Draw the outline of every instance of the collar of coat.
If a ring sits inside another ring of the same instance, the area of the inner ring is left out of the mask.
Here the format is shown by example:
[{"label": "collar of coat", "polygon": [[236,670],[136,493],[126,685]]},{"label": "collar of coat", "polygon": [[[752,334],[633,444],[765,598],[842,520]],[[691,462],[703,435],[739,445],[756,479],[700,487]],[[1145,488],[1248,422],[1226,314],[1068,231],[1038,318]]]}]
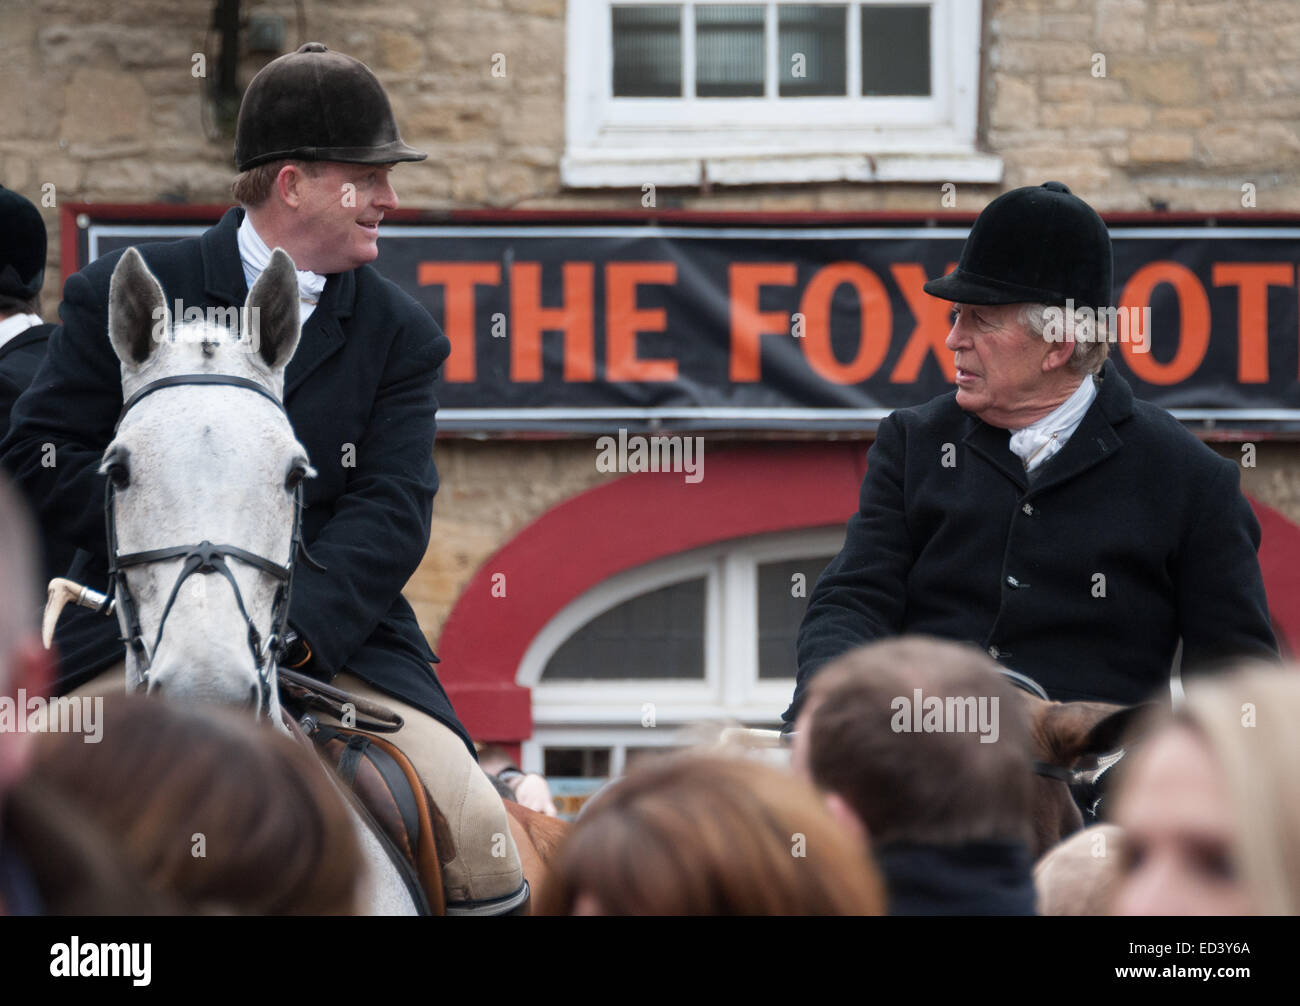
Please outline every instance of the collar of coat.
[{"label": "collar of coat", "polygon": [[[1076,430],[1033,486],[1035,492],[1072,478],[1111,457],[1124,443],[1115,428],[1134,413],[1134,397],[1130,386],[1120,374],[1111,360],[1107,358],[1101,371],[1094,379],[1098,384],[1098,395]],[[972,414],[967,414],[964,442],[975,453],[998,469],[1023,490],[1029,490],[1029,481],[1022,462],[1009,448],[1010,431],[989,425]]]},{"label": "collar of coat", "polygon": [[[341,321],[353,315],[356,298],[356,276],[355,270],[329,275],[319,303],[303,327],[300,344],[286,371],[284,396],[286,400],[310,373],[341,348],[346,338]],[[235,207],[226,212],[220,221],[201,236],[200,245],[204,271],[205,292],[213,301],[241,308],[249,294],[238,249],[237,231],[244,216],[243,208]]]}]

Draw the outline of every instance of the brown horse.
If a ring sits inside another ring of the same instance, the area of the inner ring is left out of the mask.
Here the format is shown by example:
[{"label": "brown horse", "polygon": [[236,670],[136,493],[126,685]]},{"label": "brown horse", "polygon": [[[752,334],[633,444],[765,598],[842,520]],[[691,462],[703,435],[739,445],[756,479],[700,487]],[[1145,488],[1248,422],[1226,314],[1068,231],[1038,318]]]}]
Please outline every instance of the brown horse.
[{"label": "brown horse", "polygon": [[519,853],[524,874],[529,883],[531,891],[531,902],[534,907],[541,902],[543,894],[553,879],[550,864],[571,827],[569,822],[527,808],[510,799],[505,799],[511,832]]},{"label": "brown horse", "polygon": [[1036,773],[1033,804],[1034,856],[1038,858],[1084,825],[1083,816],[1070,791],[1071,781],[1087,785],[1117,760],[1120,753],[1130,741],[1133,725],[1149,706],[1125,706],[1095,702],[1053,702],[1025,691],[1022,696],[1029,716],[1035,763],[1032,767]]}]

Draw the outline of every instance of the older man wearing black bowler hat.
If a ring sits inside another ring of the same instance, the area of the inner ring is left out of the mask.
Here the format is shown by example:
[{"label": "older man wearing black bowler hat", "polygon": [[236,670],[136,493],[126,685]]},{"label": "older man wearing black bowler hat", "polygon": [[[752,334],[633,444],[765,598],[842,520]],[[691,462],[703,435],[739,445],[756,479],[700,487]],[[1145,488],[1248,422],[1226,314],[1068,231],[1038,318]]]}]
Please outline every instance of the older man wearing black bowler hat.
[{"label": "older man wearing black bowler hat", "polygon": [[1112,253],[1108,231],[1097,213],[1058,181],[999,195],[977,218],[953,273],[925,284],[927,293],[954,302],[953,327],[945,343],[955,356],[957,389],[918,407],[897,410],[881,423],[845,542],[816,584],[799,634],[797,688],[785,720],[793,724],[809,682],[824,664],[858,645],[897,634],[918,633],[975,643],[1006,667],[1037,680],[1052,699],[1136,703],[1167,684],[1180,639],[1184,674],[1234,655],[1277,656],[1257,555],[1261,529],[1239,487],[1239,472],[1162,410],[1138,399],[1107,356],[1109,332],[1094,318],[1112,303]]},{"label": "older man wearing black bowler hat", "polygon": [[[279,662],[395,708],[405,721],[396,738],[448,820],[457,854],[442,866],[448,915],[526,914],[530,895],[502,801],[478,765],[473,745],[431,667],[436,659],[401,591],[425,554],[438,479],[433,460],[437,375],[451,345],[423,307],[372,268],[382,219],[399,204],[388,174],[397,163],[423,160],[427,155],[403,142],[382,84],[365,65],[320,43],[309,43],[263,67],[246,88],[236,129],[234,195],[239,204],[200,237],[139,248],[171,305],[240,307],[278,245],[297,265],[302,336],[285,376],[285,408],[319,475],[305,483],[304,540],[326,572],[301,565],[296,571],[288,623],[295,631]],[[40,509],[49,560],[60,573],[76,561],[79,581],[104,590],[107,564],[99,462],[122,406],[120,366],[106,335],[109,282],[120,252],[100,258],[66,281],[61,320],[33,386],[15,405],[12,428],[0,454]],[[55,636],[63,656],[59,690],[92,695],[123,686],[123,647],[114,621],[80,608],[64,617]],[[55,445],[56,466],[42,461],[48,444]]]}]

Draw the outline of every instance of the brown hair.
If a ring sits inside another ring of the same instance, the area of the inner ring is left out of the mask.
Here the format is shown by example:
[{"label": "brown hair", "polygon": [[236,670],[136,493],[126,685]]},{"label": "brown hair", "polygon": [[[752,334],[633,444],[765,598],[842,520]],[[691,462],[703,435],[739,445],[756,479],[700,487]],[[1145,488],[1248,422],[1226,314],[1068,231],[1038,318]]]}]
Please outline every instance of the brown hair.
[{"label": "brown hair", "polygon": [[350,914],[356,911],[356,880],[361,868],[360,848],[342,799],[310,750],[243,715],[213,705],[192,709],[141,696],[115,695],[103,699],[102,741],[89,744],[77,733],[43,735],[38,745],[35,778],[58,790],[100,825],[146,882],[200,912],[279,915]]},{"label": "brown hair", "polygon": [[[948,844],[997,839],[1031,840],[1032,760],[1028,720],[1016,693],[997,673],[997,665],[975,647],[917,635],[884,641],[853,650],[823,670],[811,684],[807,699],[809,769],[817,786],[842,796],[866,825],[874,846],[894,841]],[[969,716],[970,699],[985,700],[990,714],[996,708],[997,740],[987,743],[976,729],[936,730],[897,729],[904,698],[909,712],[919,688],[925,701],[934,696]]]},{"label": "brown hair", "polygon": [[292,165],[311,177],[316,177],[324,169],[321,163],[294,159],[281,159],[257,166],[240,173],[232,184],[231,189],[234,199],[245,207],[256,207],[265,201],[270,195],[280,171],[286,166]]},{"label": "brown hair", "polygon": [[593,897],[605,914],[618,915],[882,915],[883,886],[865,848],[833,819],[814,789],[788,772],[743,758],[689,753],[658,758],[606,789],[579,819],[554,864],[555,879],[539,901],[539,914],[570,915],[580,894]]}]

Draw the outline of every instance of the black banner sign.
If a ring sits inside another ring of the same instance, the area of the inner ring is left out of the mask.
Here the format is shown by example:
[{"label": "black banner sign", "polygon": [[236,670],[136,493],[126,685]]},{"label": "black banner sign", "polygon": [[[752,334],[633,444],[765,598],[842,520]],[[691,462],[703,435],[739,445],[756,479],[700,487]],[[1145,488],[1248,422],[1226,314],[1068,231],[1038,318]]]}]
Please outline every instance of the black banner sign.
[{"label": "black banner sign", "polygon": [[[440,393],[439,427],[445,431],[562,431],[648,428],[865,431],[895,408],[920,403],[953,388],[953,353],[945,348],[950,306],[923,293],[922,284],[955,265],[967,227],[820,227],[479,224],[432,226],[385,222],[377,268],[425,305],[453,342]],[[1137,394],[1197,426],[1300,432],[1300,227],[1113,226],[1118,340],[1110,351]],[[203,225],[93,220],[93,207],[82,207],[79,262],[123,246],[202,232]]]}]

